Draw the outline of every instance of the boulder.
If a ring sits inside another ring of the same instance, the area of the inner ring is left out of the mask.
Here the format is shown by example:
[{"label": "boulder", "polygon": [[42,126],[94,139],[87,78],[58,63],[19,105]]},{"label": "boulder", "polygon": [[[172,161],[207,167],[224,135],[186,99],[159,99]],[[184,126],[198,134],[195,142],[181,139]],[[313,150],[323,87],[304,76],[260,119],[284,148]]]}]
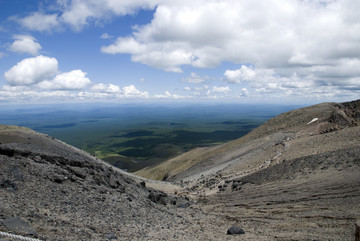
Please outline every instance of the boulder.
[{"label": "boulder", "polygon": [[245,231],[239,227],[237,226],[234,226],[230,227],[227,231],[227,235],[234,235],[241,234],[245,234]]}]

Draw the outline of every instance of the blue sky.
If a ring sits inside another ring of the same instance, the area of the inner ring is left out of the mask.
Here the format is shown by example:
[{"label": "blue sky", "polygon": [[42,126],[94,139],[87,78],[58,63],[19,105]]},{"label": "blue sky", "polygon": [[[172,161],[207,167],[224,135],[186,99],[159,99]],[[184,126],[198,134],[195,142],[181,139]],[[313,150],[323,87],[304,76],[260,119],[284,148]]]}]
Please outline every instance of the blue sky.
[{"label": "blue sky", "polygon": [[359,0],[314,0],[310,1],[290,0],[271,0],[254,3],[250,0],[172,0],[138,0],[134,1],[108,0],[40,0],[36,1],[0,0],[0,103],[36,103],[89,102],[168,101],[197,102],[278,103],[310,104],[326,101],[346,101],[360,98],[360,18],[358,12],[360,5]]}]

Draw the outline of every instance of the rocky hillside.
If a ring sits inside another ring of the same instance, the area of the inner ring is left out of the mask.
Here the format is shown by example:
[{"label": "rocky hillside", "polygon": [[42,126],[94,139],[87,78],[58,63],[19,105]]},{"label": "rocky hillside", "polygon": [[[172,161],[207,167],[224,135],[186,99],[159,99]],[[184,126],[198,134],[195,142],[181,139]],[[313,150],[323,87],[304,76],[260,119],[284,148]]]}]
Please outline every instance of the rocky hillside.
[{"label": "rocky hillside", "polygon": [[152,178],[161,178],[170,180],[182,186],[188,195],[202,198],[204,212],[241,224],[244,229],[250,231],[244,240],[249,240],[253,237],[249,233],[256,234],[257,240],[354,240],[355,221],[360,219],[360,110],[360,100],[339,104],[333,103],[325,103],[288,112],[275,117],[242,138],[217,147],[193,150],[155,167],[149,168],[137,173]]},{"label": "rocky hillside", "polygon": [[[210,239],[216,236],[220,241],[226,234],[227,226],[221,227],[209,224],[207,220],[194,202],[171,194],[175,189],[170,185],[163,185],[153,182],[140,179],[114,168],[82,151],[42,134],[23,128],[12,126],[0,126],[0,231],[46,240],[193,240]],[[167,193],[147,187],[152,186],[167,191]],[[211,233],[210,230],[218,230],[217,234]]]},{"label": "rocky hillside", "polygon": [[[143,169],[135,174],[152,179],[161,180],[181,180],[189,176],[199,174],[203,169],[206,173],[211,167],[217,170],[224,169],[226,165],[233,163],[232,168],[228,174],[234,174],[234,171],[250,172],[262,165],[264,167],[275,163],[282,158],[292,159],[301,156],[338,149],[348,145],[353,146],[358,144],[358,138],[353,135],[349,137],[342,135],[342,139],[335,139],[330,142],[324,139],[328,135],[321,135],[348,128],[360,125],[360,100],[340,104],[334,103],[324,103],[287,112],[271,119],[245,136],[241,138],[219,146],[207,148],[198,148],[169,160],[156,166]],[[249,154],[253,156],[256,152],[259,158],[247,158],[248,161],[238,161]],[[312,146],[306,144],[313,140],[316,141]],[[297,144],[291,145],[292,142],[296,142]],[[241,165],[236,167],[236,163]]]}]

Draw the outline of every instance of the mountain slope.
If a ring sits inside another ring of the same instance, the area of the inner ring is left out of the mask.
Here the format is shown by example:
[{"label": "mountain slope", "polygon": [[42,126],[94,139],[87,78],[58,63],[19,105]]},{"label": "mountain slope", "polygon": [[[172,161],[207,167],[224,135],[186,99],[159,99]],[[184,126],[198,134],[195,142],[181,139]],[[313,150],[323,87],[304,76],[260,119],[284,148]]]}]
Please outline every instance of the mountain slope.
[{"label": "mountain slope", "polygon": [[179,184],[184,188],[184,192],[193,197],[198,197],[202,203],[201,208],[207,214],[215,215],[221,220],[229,220],[248,231],[242,239],[249,240],[354,240],[355,222],[360,219],[360,125],[360,100],[341,104],[326,103],[308,107],[282,114],[272,119],[242,138],[214,148],[193,150],[156,167],[143,171],[155,176],[165,175],[167,179]]},{"label": "mountain slope", "polygon": [[[138,178],[134,176],[123,172],[93,157],[84,152],[45,135],[23,128],[12,126],[0,126],[0,231],[35,237],[45,240],[139,240],[148,239],[152,240],[175,239],[179,240],[208,239],[216,237],[220,240],[225,235],[227,226],[223,227],[207,224],[208,220],[192,201],[156,190],[147,187],[152,186],[162,189],[165,187],[173,193],[173,186],[169,184],[162,184]],[[202,235],[197,234],[202,228]],[[212,229],[219,232],[212,233]]]},{"label": "mountain slope", "polygon": [[[181,180],[194,174],[200,174],[201,170],[218,169],[223,169],[223,165],[227,165],[235,162],[239,163],[238,158],[242,159],[249,154],[253,155],[260,151],[263,157],[259,156],[258,160],[249,161],[238,167],[245,172],[250,172],[254,169],[262,165],[267,166],[269,163],[268,157],[272,155],[275,157],[279,156],[279,152],[283,153],[290,144],[289,140],[296,142],[306,143],[308,138],[321,134],[328,133],[337,130],[341,130],[347,127],[355,126],[360,123],[360,101],[355,101],[341,104],[331,103],[324,103],[287,112],[271,119],[245,136],[241,138],[219,146],[208,148],[198,148],[169,160],[154,167],[149,167],[139,171],[135,174],[153,179]],[[354,140],[346,140],[346,145],[356,145],[356,136]],[[298,151],[294,152],[287,152],[289,158],[295,158]],[[317,152],[327,151],[327,149],[317,145]],[[340,144],[333,144],[332,148],[338,148]],[[344,142],[343,138],[337,142]],[[311,120],[316,120],[310,124]],[[258,163],[262,161],[267,163]],[[291,153],[295,153],[293,157]],[[350,141],[354,142],[348,143]]]}]

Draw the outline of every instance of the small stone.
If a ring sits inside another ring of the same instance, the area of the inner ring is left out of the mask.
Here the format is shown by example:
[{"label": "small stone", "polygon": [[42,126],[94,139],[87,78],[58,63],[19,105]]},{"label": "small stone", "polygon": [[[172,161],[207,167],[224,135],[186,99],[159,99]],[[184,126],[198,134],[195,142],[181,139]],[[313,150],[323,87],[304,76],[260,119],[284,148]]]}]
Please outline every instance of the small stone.
[{"label": "small stone", "polygon": [[117,240],[118,238],[118,237],[111,233],[110,232],[107,236],[107,239],[110,240]]},{"label": "small stone", "polygon": [[156,203],[157,203],[161,204],[166,205],[167,201],[166,198],[167,200],[167,195],[164,193],[150,193],[148,197],[148,199]]},{"label": "small stone", "polygon": [[234,226],[230,227],[227,231],[227,235],[232,235],[241,234],[245,234],[245,231],[239,227],[237,226]]},{"label": "small stone", "polygon": [[191,204],[189,203],[181,203],[180,205],[179,203],[177,207],[180,208],[186,208],[190,207]]},{"label": "small stone", "polygon": [[6,179],[1,182],[0,183],[0,188],[7,189],[9,191],[15,191],[17,190],[17,186],[16,183],[11,180],[7,179]]}]

